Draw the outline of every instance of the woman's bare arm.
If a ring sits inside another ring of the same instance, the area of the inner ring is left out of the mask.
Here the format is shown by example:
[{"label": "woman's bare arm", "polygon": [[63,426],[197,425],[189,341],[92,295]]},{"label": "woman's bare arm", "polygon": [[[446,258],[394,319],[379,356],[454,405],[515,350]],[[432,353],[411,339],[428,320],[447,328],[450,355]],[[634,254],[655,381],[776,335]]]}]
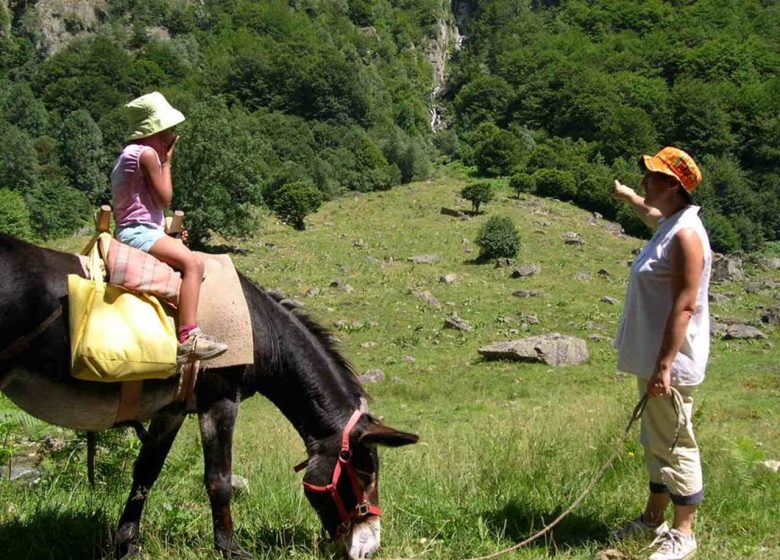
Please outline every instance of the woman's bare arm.
[{"label": "woman's bare arm", "polygon": [[651,206],[645,205],[645,199],[641,197],[631,188],[615,180],[615,184],[614,195],[619,199],[624,200],[630,203],[634,212],[646,225],[652,229],[656,228],[660,219],[663,215],[659,210]]}]

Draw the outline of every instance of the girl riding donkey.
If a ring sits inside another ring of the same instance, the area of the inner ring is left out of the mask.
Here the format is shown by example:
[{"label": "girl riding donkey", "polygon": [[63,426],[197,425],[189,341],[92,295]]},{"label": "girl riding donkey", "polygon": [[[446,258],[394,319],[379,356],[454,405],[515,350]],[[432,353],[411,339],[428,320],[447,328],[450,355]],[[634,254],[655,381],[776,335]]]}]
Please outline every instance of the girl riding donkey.
[{"label": "girl riding donkey", "polygon": [[116,225],[115,235],[118,240],[150,254],[180,271],[182,276],[179,300],[179,342],[177,356],[179,362],[212,359],[226,352],[227,346],[204,334],[197,326],[196,318],[204,265],[201,259],[180,242],[166,235],[164,231],[164,210],[170,206],[173,194],[171,167],[176,144],[179,138],[173,128],[185,120],[183,114],[171,106],[161,93],[154,92],[135,99],[125,106],[130,126],[128,141],[118,158],[111,174],[112,190],[112,203]]}]

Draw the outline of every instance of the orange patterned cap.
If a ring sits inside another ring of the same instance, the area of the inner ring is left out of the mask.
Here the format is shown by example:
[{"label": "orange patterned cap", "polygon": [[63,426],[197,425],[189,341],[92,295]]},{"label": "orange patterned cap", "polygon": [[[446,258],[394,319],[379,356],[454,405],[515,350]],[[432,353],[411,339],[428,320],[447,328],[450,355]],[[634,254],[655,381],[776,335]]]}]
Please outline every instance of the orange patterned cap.
[{"label": "orange patterned cap", "polygon": [[682,150],[669,146],[664,148],[654,156],[643,155],[641,161],[647,171],[658,172],[675,177],[681,184],[688,193],[692,193],[702,180],[701,172],[691,156]]}]

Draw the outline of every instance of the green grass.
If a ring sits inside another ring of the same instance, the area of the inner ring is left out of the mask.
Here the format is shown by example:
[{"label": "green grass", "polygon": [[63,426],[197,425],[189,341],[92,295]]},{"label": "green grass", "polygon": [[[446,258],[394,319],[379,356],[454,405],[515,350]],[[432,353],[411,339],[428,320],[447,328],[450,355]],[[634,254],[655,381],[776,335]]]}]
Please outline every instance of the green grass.
[{"label": "green grass", "polygon": [[[419,445],[382,452],[383,545],[379,558],[462,558],[492,552],[519,541],[567,507],[610,453],[636,399],[634,377],[618,374],[611,342],[622,309],[599,300],[606,294],[622,301],[631,253],[642,241],[609,233],[603,224],[589,225],[589,214],[564,203],[530,197],[515,200],[505,188],[481,215],[466,221],[440,214],[441,206],[469,209],[458,195],[464,183],[451,177],[377,193],[351,196],[327,203],[307,221],[309,229],[298,233],[268,217],[261,232],[240,244],[246,252],[234,257],[238,268],[263,286],[277,288],[304,302],[308,313],[334,330],[358,372],[377,367],[385,371],[387,382],[370,387],[373,411],[395,427],[421,433]],[[707,381],[698,392],[697,433],[703,454],[707,495],[697,520],[701,559],[780,558],[780,529],[777,522],[780,476],[757,473],[756,460],[779,458],[780,339],[777,330],[767,329],[767,342],[714,341]],[[100,558],[106,553],[130,483],[131,453],[98,458],[103,466],[96,491],[86,485],[82,444],[72,440],[67,455],[46,459],[42,481],[32,488],[0,481],[0,555],[4,558]],[[234,471],[249,478],[251,490],[233,501],[239,540],[259,558],[315,558],[329,555],[317,547],[319,524],[291,467],[304,457],[304,449],[291,427],[268,402],[259,397],[242,404],[236,437]],[[142,528],[143,558],[217,558],[211,550],[210,515],[203,484],[196,420],[188,419],[149,501]],[[512,557],[591,559],[604,547],[609,528],[635,515],[643,505],[646,484],[640,446],[632,436],[616,463],[590,497],[547,539]],[[587,340],[591,358],[585,365],[563,368],[480,360],[477,349],[486,343],[553,331],[576,336],[603,334],[602,341]],[[518,263],[541,263],[542,274],[523,280],[510,279],[507,270],[472,263],[478,253],[473,241],[481,224],[494,213],[512,216],[522,236]],[[747,294],[741,282],[713,289],[735,295],[725,307],[713,307],[713,313],[755,320],[759,305],[775,302],[773,293]],[[444,318],[454,312],[475,327],[468,334],[442,328]],[[405,260],[416,254],[438,254],[442,259],[434,265],[414,265]],[[564,245],[562,235],[569,231],[581,232],[585,246]],[[415,295],[430,290],[443,305],[432,310]],[[520,299],[511,295],[518,288],[545,290],[541,297]],[[539,325],[529,325],[518,319],[521,313],[538,315]],[[354,292],[328,287],[334,278],[350,284]],[[56,245],[74,251],[84,240],[70,239]],[[453,285],[438,282],[446,272],[459,276]],[[639,544],[622,549],[640,559]],[[751,281],[768,273],[750,269]],[[307,298],[306,291],[316,286],[320,294]]]}]

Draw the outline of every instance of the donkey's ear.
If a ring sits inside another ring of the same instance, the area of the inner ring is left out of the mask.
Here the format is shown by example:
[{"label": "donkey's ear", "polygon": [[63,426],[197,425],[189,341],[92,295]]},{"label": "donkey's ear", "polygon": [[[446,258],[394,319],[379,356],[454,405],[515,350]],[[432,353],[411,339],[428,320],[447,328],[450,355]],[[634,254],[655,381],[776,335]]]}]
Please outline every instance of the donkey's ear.
[{"label": "donkey's ear", "polygon": [[419,439],[419,435],[399,431],[393,428],[384,425],[380,423],[370,423],[362,432],[358,437],[358,442],[367,446],[375,446],[379,445],[393,447],[398,447],[410,444],[417,443]]}]

